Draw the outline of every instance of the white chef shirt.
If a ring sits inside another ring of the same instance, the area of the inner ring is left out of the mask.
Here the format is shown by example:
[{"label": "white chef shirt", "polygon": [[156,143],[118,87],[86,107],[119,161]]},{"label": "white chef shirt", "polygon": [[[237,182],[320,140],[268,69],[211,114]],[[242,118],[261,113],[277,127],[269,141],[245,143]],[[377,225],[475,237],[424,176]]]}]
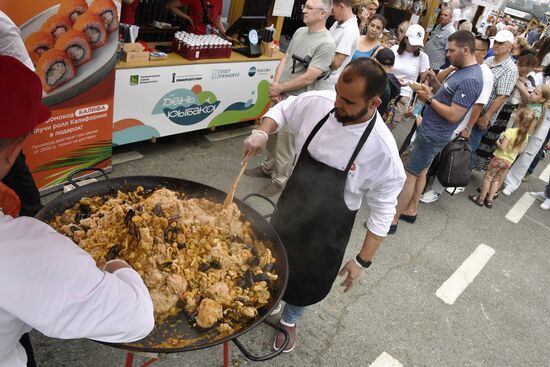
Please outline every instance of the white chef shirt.
[{"label": "white chef shirt", "polygon": [[[376,124],[349,172],[345,187],[344,200],[349,210],[358,210],[365,196],[370,211],[367,226],[370,231],[379,236],[386,236],[396,211],[397,198],[405,182],[405,172],[400,158],[395,140],[380,115],[376,111]],[[273,119],[280,128],[286,125],[296,137],[296,152],[299,154],[309,134],[321,119],[334,107],[335,91],[309,91],[296,97],[292,96],[270,109],[265,116]],[[314,159],[327,165],[344,171],[368,123],[344,126],[331,115],[310,143],[308,150]]]},{"label": "white chef shirt", "polygon": [[12,56],[12,57],[16,58],[32,70],[34,71],[35,69],[22,40],[20,34],[20,30],[6,14],[0,11],[0,55]]},{"label": "white chef shirt", "polygon": [[490,68],[484,63],[480,65],[481,67],[483,79],[483,84],[481,93],[478,98],[473,105],[468,111],[459,125],[455,130],[453,134],[453,138],[457,136],[466,126],[472,114],[474,106],[478,104],[485,105],[487,104],[490,98],[492,92],[494,81],[494,76]]},{"label": "white chef shirt", "polygon": [[417,81],[418,76],[422,73],[427,71],[430,66],[428,55],[420,50],[420,54],[417,58],[413,53],[408,52],[405,50],[401,56],[397,52],[399,45],[391,46],[391,50],[394,52],[395,60],[392,72],[395,76],[406,84],[401,87],[401,96],[410,98],[412,94],[412,90],[408,85],[408,83]]},{"label": "white chef shirt", "polygon": [[336,45],[335,52],[336,53],[342,54],[347,56],[337,70],[333,70],[330,75],[326,80],[321,80],[317,82],[318,87],[317,90],[322,90],[324,89],[333,90],[336,83],[342,70],[344,69],[351,60],[351,56],[354,53],[360,33],[356,16],[355,15],[343,23],[334,22],[330,29],[330,33],[334,40]]},{"label": "white chef shirt", "polygon": [[18,342],[22,335],[34,328],[47,336],[65,339],[86,338],[109,342],[128,342],[138,340],[146,336],[154,327],[153,306],[148,291],[139,275],[130,268],[120,269],[111,274],[98,269],[92,257],[64,236],[59,234],[51,227],[33,218],[21,217],[15,219],[0,212],[0,367],[25,367],[27,359],[24,349]]}]

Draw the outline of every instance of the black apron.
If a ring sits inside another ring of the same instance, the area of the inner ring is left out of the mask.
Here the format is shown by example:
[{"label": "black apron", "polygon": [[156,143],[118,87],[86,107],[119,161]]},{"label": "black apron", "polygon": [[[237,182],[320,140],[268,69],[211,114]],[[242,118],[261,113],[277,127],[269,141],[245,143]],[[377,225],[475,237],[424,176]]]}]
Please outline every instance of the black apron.
[{"label": "black apron", "polygon": [[353,211],[348,208],[344,199],[345,186],[349,170],[373,128],[376,121],[376,113],[373,117],[358,143],[344,171],[331,167],[312,158],[308,151],[308,147],[313,138],[321,128],[334,110],[331,110],[313,129],[303,146],[293,171],[289,178],[277,204],[277,208],[271,219],[271,223],[281,239],[289,258],[289,280],[283,299],[287,303],[298,306],[307,306],[323,300],[329,292],[338,274],[354,223],[357,211]]}]

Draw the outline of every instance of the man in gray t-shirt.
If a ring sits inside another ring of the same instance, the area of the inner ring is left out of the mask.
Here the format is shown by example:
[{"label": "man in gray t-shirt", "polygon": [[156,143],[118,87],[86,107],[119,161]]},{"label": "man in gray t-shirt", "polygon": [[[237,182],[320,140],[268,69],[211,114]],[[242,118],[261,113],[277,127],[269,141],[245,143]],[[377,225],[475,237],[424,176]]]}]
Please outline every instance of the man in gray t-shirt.
[{"label": "man in gray t-shirt", "polygon": [[[270,98],[274,104],[291,95],[298,95],[303,92],[313,90],[319,90],[318,78],[324,73],[328,72],[335,53],[335,43],[330,33],[325,27],[326,21],[332,10],[332,0],[308,0],[303,7],[303,19],[306,26],[297,30],[293,36],[285,55],[281,60],[275,72],[274,80],[269,89]],[[246,175],[256,177],[265,177],[271,179],[271,183],[257,193],[267,196],[273,196],[280,192],[291,172],[295,154],[294,138],[287,129],[283,129],[277,133],[276,139],[269,139],[267,147],[267,158],[260,166],[245,171]]]}]

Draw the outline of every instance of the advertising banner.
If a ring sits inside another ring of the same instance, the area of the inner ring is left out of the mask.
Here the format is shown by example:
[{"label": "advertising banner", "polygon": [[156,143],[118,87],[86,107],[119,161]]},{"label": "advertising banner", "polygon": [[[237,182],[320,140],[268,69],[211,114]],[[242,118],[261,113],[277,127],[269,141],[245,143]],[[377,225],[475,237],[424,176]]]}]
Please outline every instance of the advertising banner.
[{"label": "advertising banner", "polygon": [[120,69],[116,71],[114,124],[113,129],[113,145],[121,145],[153,138],[219,126],[242,121],[258,119],[270,106],[268,90],[279,60],[268,61],[242,62],[219,64],[185,65],[148,68]]},{"label": "advertising banner", "polygon": [[485,7],[492,10],[497,10],[501,8],[504,2],[504,0],[472,0],[472,4]]},{"label": "advertising banner", "polygon": [[20,29],[22,38],[35,67],[35,71],[42,81],[43,91],[43,101],[52,111],[52,117],[36,129],[24,147],[27,162],[40,191],[51,191],[66,182],[68,175],[78,169],[94,167],[106,168],[111,166],[114,80],[114,68],[118,43],[118,23],[120,8],[120,0],[89,0],[84,4],[80,1],[64,0],[18,1],[0,0],[0,9],[9,16]]}]

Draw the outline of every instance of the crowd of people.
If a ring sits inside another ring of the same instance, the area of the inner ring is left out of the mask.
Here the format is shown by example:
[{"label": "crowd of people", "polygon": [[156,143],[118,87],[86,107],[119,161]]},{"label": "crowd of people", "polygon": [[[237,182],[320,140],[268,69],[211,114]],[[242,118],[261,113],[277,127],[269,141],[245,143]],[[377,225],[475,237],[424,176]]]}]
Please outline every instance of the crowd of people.
[{"label": "crowd of people", "polygon": [[[386,235],[395,234],[400,220],[415,224],[420,202],[429,204],[441,198],[445,189],[459,194],[465,187],[446,187],[437,179],[427,188],[429,167],[445,146],[459,137],[468,141],[472,152],[469,167],[486,173],[477,194],[468,197],[477,206],[491,208],[499,194],[512,195],[534,170],[550,144],[550,39],[540,27],[527,31],[513,24],[509,17],[485,27],[482,35],[469,21],[453,22],[453,10],[443,5],[437,23],[425,43],[426,31],[420,24],[401,23],[390,37],[377,0],[364,0],[355,10],[352,0],[307,0],[302,9],[305,26],[297,30],[276,70],[269,91],[272,105],[258,126],[244,142],[243,156],[246,160],[265,149],[268,153],[260,166],[245,171],[248,176],[269,178],[269,184],[258,193],[268,196],[281,194],[271,221],[288,253],[289,279],[280,324],[291,337],[285,347],[283,333],[276,334],[273,347],[289,352],[297,345],[297,324],[309,306],[325,299],[338,275],[344,277],[341,284],[347,292],[368,268]],[[0,366],[34,366],[34,362],[27,332],[34,328],[50,336],[62,338],[84,337],[109,342],[133,341],[145,337],[153,327],[152,301],[142,280],[130,266],[119,259],[110,262],[100,271],[90,256],[45,224],[30,217],[42,206],[34,183],[18,194],[22,207],[0,207],[0,288],[4,296],[0,301]],[[0,87],[2,110],[0,125],[0,195],[15,195],[9,187],[20,188],[23,176],[33,183],[20,150],[35,127],[49,118],[51,113],[41,102],[41,87],[14,23],[0,11]],[[358,254],[345,262],[345,255],[357,213],[364,200],[369,208],[365,238]],[[411,130],[400,150],[391,132],[394,125],[411,122]],[[550,184],[544,191],[531,193],[545,210],[550,210]],[[336,21],[328,30],[325,23],[331,14]]]},{"label": "crowd of people", "polygon": [[[420,201],[428,204],[439,200],[445,189],[453,194],[463,192],[465,187],[445,187],[436,177],[428,188],[428,171],[434,160],[449,143],[458,139],[469,142],[472,154],[467,170],[486,172],[477,194],[468,197],[476,206],[491,208],[499,193],[510,196],[528,176],[549,147],[550,125],[550,37],[544,35],[543,26],[528,31],[512,22],[509,16],[484,26],[483,35],[467,20],[453,21],[453,9],[443,3],[437,22],[426,41],[426,30],[419,24],[401,23],[392,34],[376,0],[363,0],[356,11],[351,0],[308,0],[303,8],[305,27],[298,30],[277,70],[271,90],[272,107],[263,118],[261,124],[244,142],[244,157],[254,156],[267,145],[268,155],[263,164],[244,172],[250,176],[271,178],[271,183],[258,193],[268,196],[281,194],[272,222],[288,252],[290,278],[280,325],[292,336],[285,352],[294,349],[297,338],[296,325],[308,306],[323,300],[338,274],[346,277],[341,285],[348,291],[370,264],[379,245],[387,235],[396,233],[399,220],[416,223]],[[369,217],[365,224],[367,231],[362,248],[355,258],[344,263],[344,255],[355,215],[364,198],[369,208]],[[411,122],[411,130],[400,150],[391,134],[393,126]],[[545,191],[531,193],[546,211],[550,209],[550,184]],[[283,336],[279,332],[274,343],[275,350],[283,347]],[[332,13],[335,23],[327,30],[324,24]],[[312,60],[306,65],[296,65],[303,59]]]}]

